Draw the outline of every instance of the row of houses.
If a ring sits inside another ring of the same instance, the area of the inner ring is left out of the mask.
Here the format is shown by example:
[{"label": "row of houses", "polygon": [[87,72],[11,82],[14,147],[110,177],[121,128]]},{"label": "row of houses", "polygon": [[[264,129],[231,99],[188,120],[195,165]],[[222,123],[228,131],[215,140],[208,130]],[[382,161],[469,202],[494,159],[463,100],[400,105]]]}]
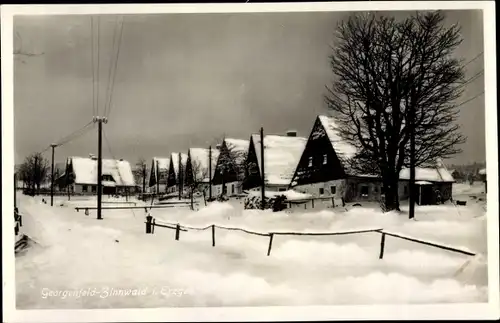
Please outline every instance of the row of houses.
[{"label": "row of houses", "polygon": [[[216,196],[223,194],[230,196],[238,195],[251,190],[261,189],[263,168],[265,186],[267,191],[285,191],[291,189],[316,196],[325,196],[343,199],[347,202],[358,201],[377,201],[384,195],[384,189],[381,179],[377,176],[357,173],[351,170],[347,162],[356,155],[356,149],[341,138],[336,130],[334,118],[326,116],[317,116],[308,138],[297,136],[297,132],[291,131],[281,135],[264,135],[264,165],[262,165],[262,157],[261,138],[259,134],[251,134],[248,139],[225,138],[214,148],[190,148],[184,153],[175,152],[166,157],[153,157],[149,168],[148,181],[149,192],[164,194],[186,192],[193,188]],[[448,200],[451,196],[453,177],[443,164],[439,163],[434,168],[416,168],[417,202],[421,204],[433,204],[440,200]],[[69,184],[75,192],[94,192],[97,180],[96,172],[97,164],[94,157],[88,158],[73,157],[68,159],[66,171],[70,176],[62,175],[66,180],[71,177]],[[103,160],[103,180],[104,192],[120,193],[135,187],[134,178],[129,163],[125,161]],[[409,198],[409,169],[403,169],[400,174],[400,199]]]}]

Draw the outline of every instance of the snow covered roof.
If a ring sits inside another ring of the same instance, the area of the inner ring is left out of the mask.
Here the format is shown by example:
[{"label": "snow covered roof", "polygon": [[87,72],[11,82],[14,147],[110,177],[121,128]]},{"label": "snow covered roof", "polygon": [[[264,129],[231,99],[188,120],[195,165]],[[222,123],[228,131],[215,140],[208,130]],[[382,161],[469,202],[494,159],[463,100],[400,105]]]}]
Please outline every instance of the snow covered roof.
[{"label": "snow covered roof", "polygon": [[228,149],[238,153],[240,153],[236,155],[237,160],[235,161],[239,164],[245,163],[244,162],[246,158],[245,154],[248,152],[249,144],[249,140],[236,139],[232,138],[225,138],[224,140]]},{"label": "snow covered roof", "polygon": [[[113,178],[117,186],[135,186],[134,178],[130,164],[128,161],[121,160],[103,159],[102,162],[102,175],[111,175]],[[98,161],[95,159],[80,157],[69,157],[73,167],[73,171],[75,175],[75,184],[86,184],[97,185],[97,167]]]},{"label": "snow covered roof", "polygon": [[[179,169],[179,153],[175,153],[175,151],[173,154],[172,152],[170,157],[172,161],[174,167],[174,171],[176,175],[177,176]],[[181,161],[182,165],[185,165],[187,161],[188,157],[188,155],[184,153],[180,153],[181,157]]]},{"label": "snow covered roof", "polygon": [[[444,182],[454,182],[455,180],[449,172],[445,167],[425,168],[419,167],[415,167],[415,177],[416,181]],[[401,170],[399,177],[400,179],[409,180],[410,178],[410,168],[405,168]]]},{"label": "snow covered roof", "polygon": [[[195,178],[203,182],[209,182],[209,157],[210,153],[208,148],[189,148],[189,154],[191,158],[192,167],[198,168],[196,170]],[[214,175],[218,156],[219,156],[219,149],[212,149],[211,154],[212,164],[211,162],[212,170],[212,176]],[[194,166],[195,162],[198,166]]]},{"label": "snow covered roof", "polygon": [[[265,179],[267,184],[284,185],[288,185],[291,181],[298,163],[306,145],[308,139],[301,137],[297,137],[274,135],[266,135],[264,138],[264,146],[265,152],[264,156],[265,168]],[[257,158],[259,170],[261,171],[261,156],[260,135],[254,134],[251,136]]]},{"label": "snow covered roof", "polygon": [[[331,142],[334,149],[339,158],[352,158],[356,154],[357,150],[354,146],[348,143],[342,139],[338,131],[338,127],[335,122],[335,118],[323,115],[319,115],[318,118],[326,132],[326,134]],[[314,133],[311,135],[313,136],[316,134]]]},{"label": "snow covered roof", "polygon": [[480,175],[486,175],[486,168],[482,168],[484,169],[480,169],[479,172]]},{"label": "snow covered roof", "polygon": [[[153,157],[152,160],[152,164],[153,168],[149,170],[149,174],[148,178],[152,177],[151,176],[151,174],[154,170],[155,178],[159,178],[159,183],[161,184],[165,184],[166,180],[166,174],[168,174],[168,169],[170,164],[170,160],[169,158],[161,157]],[[158,165],[158,170],[160,174],[160,176],[159,177],[157,173],[156,175],[157,170],[156,165]]]},{"label": "snow covered roof", "polygon": [[155,169],[158,162],[158,167],[160,170],[160,171],[164,170],[168,170],[169,166],[170,160],[169,158],[161,157],[153,157],[153,164],[155,165]]}]

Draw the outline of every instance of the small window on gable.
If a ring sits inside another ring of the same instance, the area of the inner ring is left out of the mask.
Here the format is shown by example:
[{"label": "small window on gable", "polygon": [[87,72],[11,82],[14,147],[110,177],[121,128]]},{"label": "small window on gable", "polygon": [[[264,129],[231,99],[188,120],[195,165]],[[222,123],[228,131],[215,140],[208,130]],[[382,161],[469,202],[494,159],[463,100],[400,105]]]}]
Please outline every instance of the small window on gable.
[{"label": "small window on gable", "polygon": [[363,186],[361,186],[361,196],[365,197],[368,196],[369,192],[369,187],[365,185]]},{"label": "small window on gable", "polygon": [[319,188],[319,194],[322,195],[324,194],[324,188]]},{"label": "small window on gable", "polygon": [[336,186],[331,186],[331,192],[332,196],[334,194],[336,194]]},{"label": "small window on gable", "polygon": [[327,163],[327,154],[324,154],[323,157],[323,164],[326,165]]},{"label": "small window on gable", "polygon": [[311,156],[310,155],[308,163],[308,167],[312,167],[313,163],[313,157]]}]

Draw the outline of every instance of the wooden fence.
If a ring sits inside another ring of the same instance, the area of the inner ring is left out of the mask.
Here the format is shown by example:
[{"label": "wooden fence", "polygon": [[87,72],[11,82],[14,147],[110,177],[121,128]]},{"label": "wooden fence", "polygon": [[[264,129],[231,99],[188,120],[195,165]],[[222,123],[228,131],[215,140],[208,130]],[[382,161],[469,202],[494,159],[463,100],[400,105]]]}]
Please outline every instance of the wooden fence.
[{"label": "wooden fence", "polygon": [[211,229],[212,239],[212,246],[215,247],[216,228],[223,230],[234,231],[238,231],[253,235],[269,237],[267,256],[271,254],[273,239],[275,235],[292,236],[328,236],[347,235],[367,233],[377,233],[381,234],[379,259],[383,259],[384,253],[386,236],[390,236],[396,238],[406,240],[425,245],[470,256],[474,256],[477,254],[469,251],[442,245],[435,243],[409,237],[385,231],[382,229],[375,229],[348,231],[328,232],[268,232],[266,233],[253,231],[235,227],[227,227],[214,224],[199,228],[182,225],[178,223],[166,223],[168,222],[157,223],[153,217],[149,216],[146,219],[146,234],[154,234],[154,226],[162,227],[175,230],[175,240],[180,240],[180,232],[182,231],[186,232],[190,230],[203,231]]}]

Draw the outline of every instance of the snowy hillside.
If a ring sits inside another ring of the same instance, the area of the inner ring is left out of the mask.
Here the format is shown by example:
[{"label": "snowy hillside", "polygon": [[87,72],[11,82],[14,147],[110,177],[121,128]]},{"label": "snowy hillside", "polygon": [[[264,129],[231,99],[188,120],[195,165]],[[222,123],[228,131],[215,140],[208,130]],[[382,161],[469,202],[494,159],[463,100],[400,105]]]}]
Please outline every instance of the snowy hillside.
[{"label": "snowy hillside", "polygon": [[[215,229],[216,246],[212,247],[211,230],[199,231],[195,230],[181,231],[179,242],[174,239],[175,231],[157,226],[153,235],[145,235],[144,210],[103,210],[103,221],[98,221],[94,210],[87,216],[74,210],[75,205],[95,205],[94,201],[67,201],[59,207],[64,197],[59,197],[53,208],[40,202],[41,198],[19,196],[19,205],[24,221],[23,231],[38,243],[16,257],[17,308],[101,308],[199,306],[326,305],[392,303],[481,302],[487,301],[486,222],[481,202],[471,200],[465,208],[451,205],[417,207],[417,221],[409,221],[406,214],[382,213],[376,208],[337,208],[310,209],[296,208],[291,211],[275,213],[270,211],[244,210],[240,199],[224,203],[214,202],[198,211],[191,211],[187,208],[153,209],[151,213],[158,223],[174,223],[201,228],[213,224],[265,233],[273,231],[326,232],[382,228],[388,231],[480,253],[476,258],[390,237],[386,237],[384,258],[380,261],[380,233],[373,233],[339,236],[275,236],[270,257],[267,253],[269,238],[240,232]],[[94,296],[79,296],[74,293],[80,289],[97,292]],[[67,291],[74,294],[54,295],[56,291]],[[140,295],[132,295],[135,288]]]}]

